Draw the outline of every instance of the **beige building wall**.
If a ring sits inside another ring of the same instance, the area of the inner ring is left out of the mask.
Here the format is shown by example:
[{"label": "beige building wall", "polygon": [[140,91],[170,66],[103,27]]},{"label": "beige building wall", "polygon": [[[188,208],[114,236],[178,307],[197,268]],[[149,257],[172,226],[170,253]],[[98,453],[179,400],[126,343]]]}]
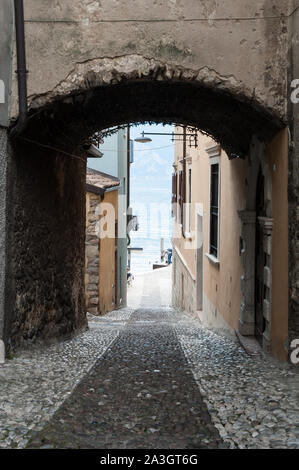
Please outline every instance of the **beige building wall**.
[{"label": "beige building wall", "polygon": [[[241,278],[243,272],[242,261],[240,256],[242,228],[238,211],[255,210],[256,181],[249,177],[246,161],[239,159],[229,160],[226,154],[219,147],[220,175],[220,211],[219,234],[219,253],[218,260],[209,257],[210,205],[210,172],[211,156],[217,154],[217,147],[211,138],[198,133],[199,148],[187,148],[186,159],[186,202],[189,194],[188,168],[192,169],[191,233],[183,237],[180,224],[174,220],[173,291],[173,305],[190,311],[199,310],[197,301],[198,293],[197,280],[203,275],[203,295],[202,310],[199,315],[205,325],[225,329],[233,333],[238,327],[242,299]],[[267,216],[271,226],[269,234],[271,249],[270,279],[269,271],[265,270],[265,285],[269,285],[271,293],[269,320],[270,330],[269,349],[272,354],[282,360],[287,360],[288,348],[287,344],[288,336],[288,176],[288,133],[285,128],[266,146],[263,166],[267,181],[267,188],[271,190],[264,197],[269,201]],[[196,237],[196,214],[202,214],[203,230],[203,270],[198,272],[197,261],[197,250],[194,244]],[[182,168],[183,144],[176,142],[174,168],[178,173]],[[255,264],[254,255],[249,263]],[[177,132],[182,132],[182,128],[177,128]],[[245,189],[248,183],[252,188]],[[249,198],[246,202],[246,191]]]},{"label": "beige building wall", "polygon": [[288,348],[287,344],[288,336],[288,130],[284,128],[273,140],[267,147],[267,152],[272,182],[272,216],[274,221],[273,226],[272,249],[272,298],[271,321],[271,351],[273,355],[283,360],[287,360],[288,354]]},{"label": "beige building wall", "polygon": [[[219,239],[219,265],[215,266],[206,255],[209,251],[209,188],[206,189],[204,200],[205,209],[204,214],[204,297],[206,301],[204,305],[203,318],[209,323],[229,328],[233,330],[237,329],[239,319],[241,300],[241,287],[240,282],[242,270],[240,252],[241,222],[237,212],[245,207],[245,196],[244,192],[245,184],[245,161],[238,159],[230,161],[225,153],[221,150],[220,161],[220,216]],[[207,185],[208,185],[210,171],[207,167],[206,174]]]},{"label": "beige building wall", "polygon": [[[241,262],[239,252],[239,240],[241,233],[241,224],[237,211],[244,208],[245,200],[244,189],[245,171],[245,162],[241,160],[230,161],[225,153],[218,147],[214,149],[213,154],[219,152],[220,172],[220,197],[219,246],[219,258],[217,263],[206,255],[209,253],[210,199],[210,172],[211,158],[206,150],[216,146],[215,142],[209,137],[198,133],[198,148],[187,148],[187,155],[186,174],[191,167],[192,173],[191,193],[192,197],[191,214],[191,233],[185,237],[180,236],[181,230],[180,226],[175,222],[174,227],[174,289],[173,301],[175,305],[190,311],[198,310],[196,278],[201,275],[197,271],[197,251],[196,247],[197,217],[202,213],[203,233],[203,306],[200,316],[207,325],[220,327],[232,332],[238,326],[241,298],[240,280],[241,276]],[[175,166],[179,172],[182,168],[183,146],[180,142],[175,145]],[[187,175],[186,193],[188,201],[189,187],[189,179]],[[182,299],[182,289],[185,291]],[[177,127],[178,132],[183,131]]]},{"label": "beige building wall", "polygon": [[109,231],[113,230],[114,237],[109,236],[101,239],[100,242],[100,253],[99,286],[99,313],[104,314],[114,309],[116,305],[116,261],[115,263],[117,245],[115,239],[116,234],[115,231],[115,224],[118,219],[118,191],[116,190],[110,192],[106,192],[103,203],[108,204],[111,209],[107,213],[107,220],[106,224],[110,226]]}]

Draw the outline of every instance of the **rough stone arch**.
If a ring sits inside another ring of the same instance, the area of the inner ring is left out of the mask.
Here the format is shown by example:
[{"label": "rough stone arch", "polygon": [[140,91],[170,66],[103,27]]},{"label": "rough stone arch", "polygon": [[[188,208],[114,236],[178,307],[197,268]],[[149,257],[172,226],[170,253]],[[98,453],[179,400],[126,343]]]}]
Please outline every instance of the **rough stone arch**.
[{"label": "rough stone arch", "polygon": [[[84,246],[85,169],[84,154],[80,145],[94,132],[108,127],[136,121],[168,122],[193,125],[214,137],[226,151],[230,158],[245,157],[251,153],[250,143],[255,139],[259,142],[270,140],[284,125],[279,116],[250,93],[243,84],[232,77],[224,77],[205,67],[198,70],[168,65],[159,61],[135,55],[112,59],[98,59],[77,65],[73,71],[50,92],[31,97],[27,124],[20,134],[11,133],[15,156],[14,161],[17,177],[15,183],[15,216],[13,224],[15,250],[11,255],[16,275],[14,307],[6,328],[8,338],[17,343],[24,339],[33,339],[40,336],[47,337],[69,334],[85,325],[84,292],[83,286]],[[39,255],[41,240],[46,244],[48,250]],[[53,296],[47,294],[50,285]],[[29,261],[30,269],[27,275]]]},{"label": "rough stone arch", "polygon": [[243,157],[248,153],[251,138],[256,134],[261,141],[270,139],[285,124],[276,112],[255,96],[246,85],[232,76],[222,76],[214,70],[206,67],[195,69],[174,65],[133,54],[111,59],[96,59],[77,64],[72,72],[51,91],[37,96],[31,96],[29,102],[29,119],[26,131],[27,138],[38,133],[40,140],[48,141],[53,139],[63,141],[65,135],[76,145],[95,131],[112,126],[137,121],[151,121],[178,122],[195,126],[214,137],[227,152],[230,157],[238,156]]},{"label": "rough stone arch", "polygon": [[[66,304],[77,307],[76,286],[80,273],[78,268],[68,288],[73,294],[66,299],[59,290],[64,281],[63,270],[59,273],[60,259],[52,256],[50,281],[55,278],[54,262],[57,262],[57,282],[53,289],[57,303],[50,301],[42,288],[42,279],[47,270],[45,259],[43,276],[34,255],[30,270],[26,270],[27,248],[35,249],[44,236],[50,251],[67,225],[56,223],[56,238],[45,236],[47,224],[50,228],[56,215],[50,206],[46,208],[46,191],[51,181],[51,198],[55,201],[60,220],[68,209],[67,203],[73,196],[80,214],[83,206],[77,197],[84,185],[83,160],[68,157],[70,152],[81,156],[77,144],[94,131],[117,123],[115,117],[122,109],[116,108],[107,114],[110,105],[117,102],[124,91],[131,90],[131,95],[122,103],[123,113],[118,123],[145,119],[184,122],[183,107],[177,112],[163,112],[166,94],[174,103],[178,92],[184,90],[190,102],[185,108],[188,113],[185,123],[200,126],[215,137],[231,157],[248,155],[253,134],[263,142],[272,136],[285,122],[289,127],[289,181],[288,185],[289,235],[289,279],[290,339],[298,337],[298,223],[298,147],[299,143],[298,104],[291,103],[292,81],[299,75],[297,40],[299,13],[292,0],[257,0],[251,3],[240,0],[221,2],[210,0],[183,2],[168,0],[161,2],[135,2],[132,10],[132,0],[102,0],[98,2],[65,0],[56,2],[27,0],[25,4],[25,21],[29,100],[30,108],[28,126],[20,137],[35,141],[15,140],[13,150],[7,140],[8,128],[17,116],[17,75],[12,72],[8,89],[8,113],[0,132],[1,181],[0,188],[3,204],[0,221],[1,282],[0,337],[9,338],[10,323],[21,324],[17,335],[33,337],[44,331],[63,333],[81,325],[77,308],[74,321]],[[153,113],[152,101],[148,100],[148,108],[137,116],[128,112],[131,97],[140,96],[144,99],[155,95],[160,105],[159,117]],[[202,103],[209,105],[210,114],[194,108],[195,92]],[[53,315],[47,322],[37,320],[47,303]],[[59,303],[62,307],[65,325],[59,328]],[[13,50],[14,33],[11,27],[9,42]],[[10,24],[12,16],[3,15],[4,24]],[[36,287],[37,297],[30,293],[32,283]],[[235,119],[225,111],[235,110]],[[58,246],[58,254],[64,255],[63,247]],[[67,261],[72,270],[71,252]],[[3,62],[6,76],[10,68]],[[14,2],[6,2],[12,11]],[[71,181],[76,181],[76,188],[71,188]],[[35,301],[36,311],[30,315]],[[65,151],[50,150],[50,146]],[[20,289],[22,275],[25,281]],[[35,204],[37,213],[31,212]],[[41,222],[37,231],[38,216]]]}]

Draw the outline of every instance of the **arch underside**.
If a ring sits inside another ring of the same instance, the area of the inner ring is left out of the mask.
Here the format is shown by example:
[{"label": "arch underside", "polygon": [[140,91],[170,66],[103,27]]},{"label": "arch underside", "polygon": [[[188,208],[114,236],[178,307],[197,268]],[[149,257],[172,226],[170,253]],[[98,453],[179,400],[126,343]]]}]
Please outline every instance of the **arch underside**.
[{"label": "arch underside", "polygon": [[253,101],[232,94],[226,91],[221,91],[194,82],[164,81],[141,79],[111,85],[99,86],[90,89],[72,92],[67,96],[60,97],[43,107],[30,111],[26,127],[22,132],[27,138],[51,145],[55,144],[62,148],[76,147],[95,132],[110,127],[127,123],[140,122],[157,122],[185,124],[195,126],[213,137],[222,147],[226,151],[230,158],[247,156],[251,139],[254,134],[262,141],[270,140],[284,125],[279,119]]},{"label": "arch underside", "polygon": [[[24,339],[47,338],[66,335],[86,326],[84,280],[85,246],[85,218],[86,164],[85,159],[69,157],[62,152],[80,154],[80,145],[96,131],[127,123],[148,121],[192,125],[211,135],[219,142],[230,158],[248,156],[253,135],[263,142],[271,139],[284,124],[276,117],[255,102],[236,94],[210,87],[194,81],[134,79],[115,84],[92,86],[67,92],[47,101],[30,110],[26,124],[21,134],[12,133],[12,137],[19,137],[13,146],[14,177],[13,187],[14,210],[11,214],[11,257],[15,283],[13,293],[12,308],[7,321],[6,344],[10,337],[14,345]],[[26,140],[31,140],[33,144],[26,144]]]}]

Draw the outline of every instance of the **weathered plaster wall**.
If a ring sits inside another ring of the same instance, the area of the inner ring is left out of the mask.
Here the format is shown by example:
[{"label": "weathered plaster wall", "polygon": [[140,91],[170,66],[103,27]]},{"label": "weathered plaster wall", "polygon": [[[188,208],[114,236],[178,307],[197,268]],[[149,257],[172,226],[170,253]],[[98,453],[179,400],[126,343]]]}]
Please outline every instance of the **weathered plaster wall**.
[{"label": "weathered plaster wall", "polygon": [[[87,192],[86,197],[86,229],[85,252],[85,283],[86,305],[87,311],[94,315],[102,315],[112,310],[116,307],[117,299],[116,287],[115,283],[116,277],[115,269],[116,269],[115,259],[117,244],[115,237],[115,230],[113,234],[112,232],[115,228],[115,224],[118,219],[118,189],[105,192],[103,196],[91,192]],[[103,236],[105,231],[108,236]]]},{"label": "weathered plaster wall", "polygon": [[272,184],[272,216],[274,220],[273,226],[272,243],[272,294],[271,317],[271,353],[283,360],[287,360],[288,350],[288,197],[287,193],[288,179],[288,131],[283,129],[267,147],[267,154]]},{"label": "weathered plaster wall", "polygon": [[[116,293],[115,277],[116,275],[115,271],[116,267],[115,262],[115,257],[117,244],[115,238],[112,237],[110,232],[110,236],[101,238],[100,243],[100,264],[99,303],[99,313],[104,314],[112,310],[116,307],[117,296]],[[105,193],[104,203],[110,205],[106,207],[107,213],[105,217],[105,224],[107,224],[107,230],[111,230],[115,227],[115,223],[118,219],[118,189]]]},{"label": "weathered plaster wall", "polygon": [[[13,2],[10,0],[2,0],[0,6],[0,42],[1,46],[0,65],[0,126],[8,126],[10,118],[10,101],[11,97],[12,75],[13,43],[14,45],[14,27]],[[2,88],[4,85],[4,102],[2,99]]]},{"label": "weathered plaster wall", "polygon": [[173,284],[172,293],[172,305],[177,308],[194,313],[197,310],[196,305],[196,282],[194,277],[191,272],[190,267],[178,249],[175,244],[173,247],[173,261],[172,280]]},{"label": "weathered plaster wall", "polygon": [[[100,64],[110,59],[125,57],[132,55],[160,61],[165,64],[184,67],[204,75],[215,74],[223,77],[224,84],[228,89],[238,87],[241,93],[263,103],[281,115],[285,115],[285,96],[286,82],[288,26],[287,16],[291,8],[289,0],[258,0],[254,2],[241,0],[229,0],[225,2],[188,0],[188,2],[171,0],[151,2],[128,0],[75,1],[71,0],[57,1],[53,4],[52,0],[26,0],[25,5],[26,30],[29,77],[29,94],[33,100],[36,95],[52,92],[59,83],[62,89],[68,77],[76,72],[76,68],[97,59]],[[14,115],[17,110],[14,103]]]},{"label": "weathered plaster wall", "polygon": [[[199,148],[187,148],[187,162],[192,156],[192,210],[191,233],[190,239],[178,238],[174,235],[174,241],[189,269],[183,268],[183,263],[178,260],[177,288],[179,292],[181,288],[180,281],[180,272],[183,272],[186,279],[186,299],[192,290],[192,278],[196,280],[196,249],[194,245],[196,233],[196,223],[195,202],[203,205],[203,251],[204,255],[203,266],[203,286],[204,300],[203,319],[206,324],[223,328],[232,331],[238,328],[238,324],[240,313],[241,296],[240,281],[242,270],[239,249],[239,240],[241,233],[241,224],[237,211],[245,208],[245,161],[240,159],[230,161],[225,153],[221,150],[220,163],[220,214],[219,237],[219,266],[215,267],[205,254],[209,252],[209,225],[210,217],[209,213],[210,201],[210,158],[205,148],[216,145],[209,137],[199,134]],[[175,162],[178,166],[178,171],[181,170],[182,144],[178,142],[175,147]],[[192,294],[193,299],[184,302],[183,308],[193,309],[196,302],[196,290],[194,285]],[[180,304],[180,292],[174,294],[176,305]],[[176,225],[174,234],[180,233]]]},{"label": "weathered plaster wall", "polygon": [[86,163],[84,159],[79,159],[34,146],[29,146],[23,144],[15,150],[13,162],[14,170],[14,207],[15,213],[13,229],[14,237],[13,266],[15,281],[15,290],[16,302],[14,312],[10,319],[10,334],[13,344],[19,344],[23,339],[32,340],[38,338],[50,338],[69,334],[86,325],[84,287],[84,249],[85,227],[85,173]]},{"label": "weathered plaster wall", "polygon": [[[156,121],[189,123],[196,125],[213,136],[229,154],[246,155],[251,137],[255,134],[262,140],[270,139],[283,123],[278,119],[286,116],[286,82],[289,12],[289,1],[260,0],[253,5],[248,1],[226,1],[225,6],[212,0],[186,2],[174,1],[155,2],[151,8],[144,2],[105,0],[101,2],[51,2],[27,1],[25,9],[30,113],[29,132],[36,136],[36,121],[40,123],[39,138],[49,141],[53,136],[49,130],[49,120],[56,124],[61,133],[79,141],[98,129],[132,121]],[[17,115],[16,86],[15,80],[13,116]],[[189,100],[192,106],[184,106]],[[117,107],[110,105],[117,102]]]},{"label": "weathered plaster wall", "polygon": [[[239,159],[229,161],[226,154],[222,151],[221,153],[220,184],[221,199],[220,216],[220,268],[218,274],[213,266],[208,267],[214,282],[209,284],[210,289],[206,293],[209,298],[222,314],[224,321],[234,329],[237,329],[240,312],[241,295],[240,280],[242,272],[242,268],[240,254],[240,248],[241,222],[237,212],[245,207],[245,178],[246,174],[244,161]],[[206,227],[206,240],[208,240],[208,227]],[[207,259],[205,263],[210,263]]]}]

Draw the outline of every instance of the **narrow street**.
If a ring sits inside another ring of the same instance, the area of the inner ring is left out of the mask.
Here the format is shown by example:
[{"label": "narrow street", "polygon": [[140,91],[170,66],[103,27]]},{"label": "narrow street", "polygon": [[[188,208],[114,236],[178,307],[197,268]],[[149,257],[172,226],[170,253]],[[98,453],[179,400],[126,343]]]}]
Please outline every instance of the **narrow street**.
[{"label": "narrow street", "polygon": [[175,459],[209,450],[219,458],[238,449],[299,449],[299,0],[156,1],[114,0],[49,1],[1,0],[0,9],[0,450],[30,449],[51,451],[24,453],[60,456],[57,449],[88,449],[81,455],[95,455],[98,464],[134,464],[129,460],[111,460],[105,456],[161,452],[162,459],[144,464],[195,464],[199,461]]},{"label": "narrow street", "polygon": [[94,318],[94,324],[114,327],[118,324],[121,328],[118,336],[69,398],[54,416],[42,432],[38,432],[30,442],[28,447],[73,448],[104,448],[108,449],[127,448],[191,448],[212,448],[225,447],[198,392],[198,388],[183,352],[174,327],[181,319],[181,315],[168,307],[170,301],[171,269],[167,268],[159,272],[155,271],[144,276],[136,276],[133,285],[129,290],[129,304],[135,308],[126,320],[122,321],[122,313],[115,312],[115,318]]},{"label": "narrow street", "polygon": [[70,340],[38,350],[20,352],[19,356],[6,363],[1,371],[1,379],[0,416],[0,441],[3,446],[38,448],[124,448],[185,448],[298,448],[298,374],[288,366],[281,366],[266,359],[252,360],[233,338],[217,334],[202,327],[198,319],[170,308],[170,267],[144,276],[137,276],[129,290],[129,308],[113,312],[103,317],[90,317],[89,330]]},{"label": "narrow street", "polygon": [[165,448],[214,448],[222,445],[216,428],[212,424],[206,407],[201,398],[195,381],[180,346],[173,325],[178,319],[172,310],[140,309],[133,312],[128,322],[112,345],[57,413],[46,428],[30,443],[30,447],[38,447],[45,446],[69,448]]}]

